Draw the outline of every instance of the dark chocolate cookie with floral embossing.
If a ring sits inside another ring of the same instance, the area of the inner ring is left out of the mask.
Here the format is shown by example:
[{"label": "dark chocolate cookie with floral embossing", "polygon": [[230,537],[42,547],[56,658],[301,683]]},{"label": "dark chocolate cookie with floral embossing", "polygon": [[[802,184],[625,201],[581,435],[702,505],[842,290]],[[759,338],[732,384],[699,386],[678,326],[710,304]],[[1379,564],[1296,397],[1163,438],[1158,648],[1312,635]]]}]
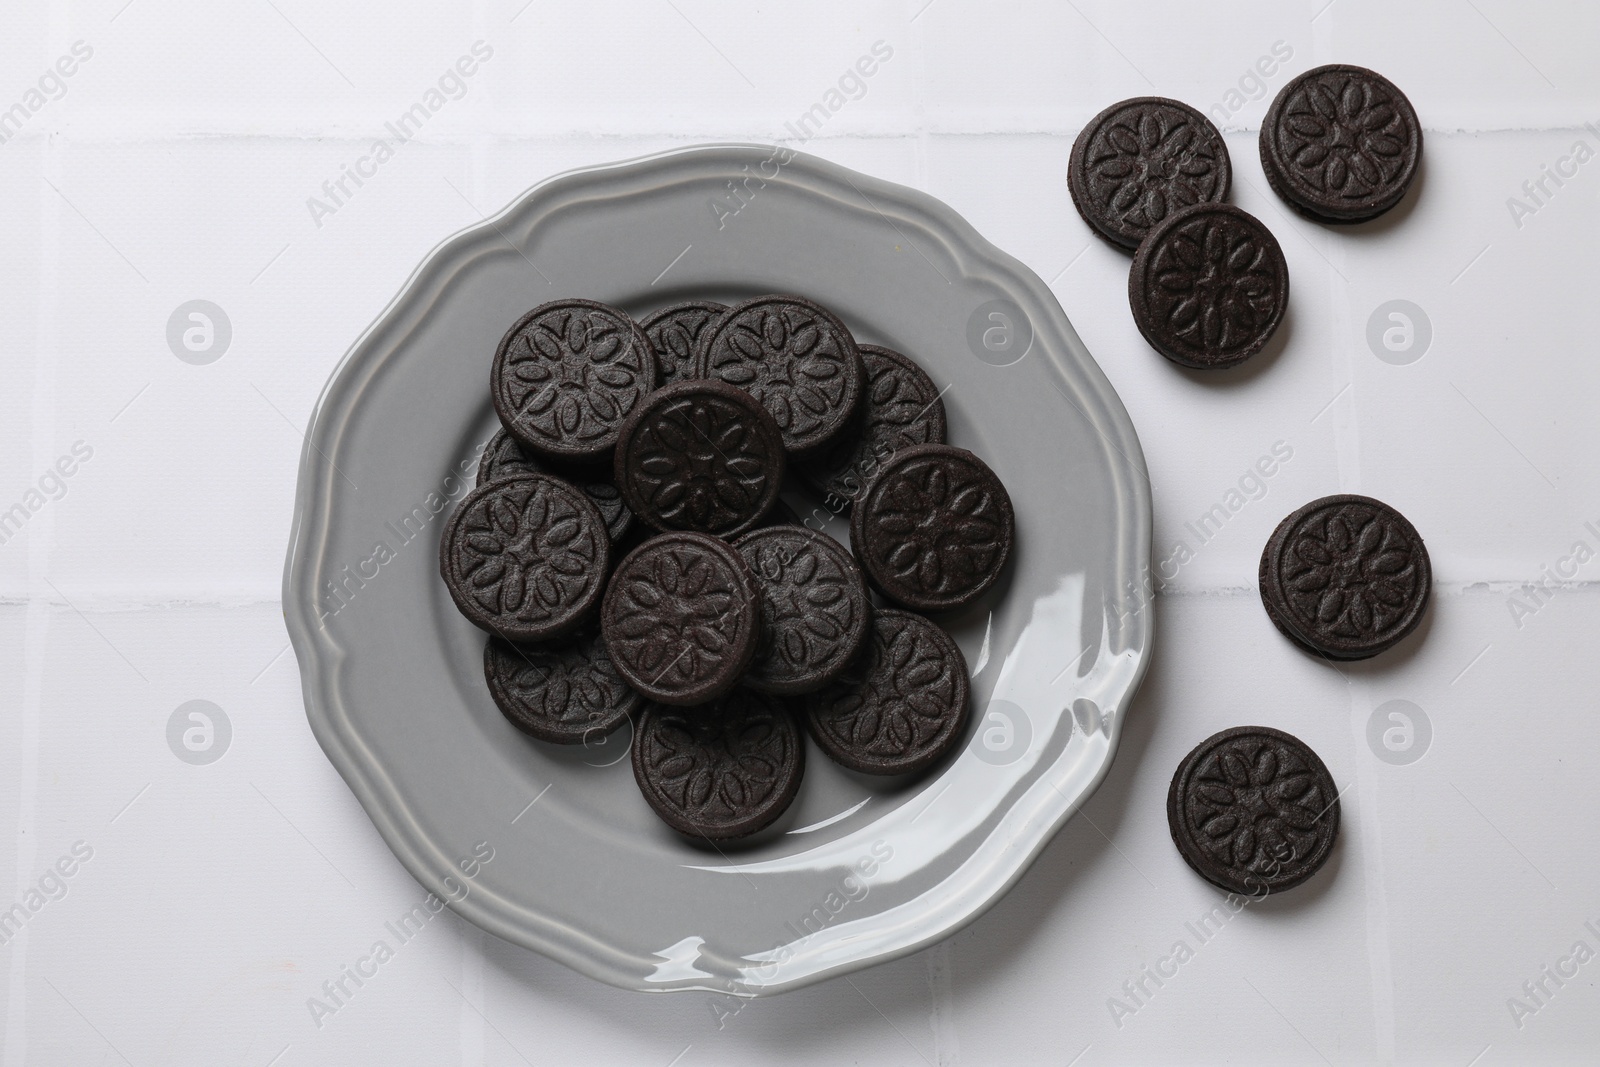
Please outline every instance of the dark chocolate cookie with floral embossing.
[{"label": "dark chocolate cookie with floral embossing", "polygon": [[818,689],[839,675],[855,659],[867,637],[871,608],[862,572],[847,550],[829,536],[794,525],[777,525],[746,533],[734,545],[754,572],[761,591],[762,634],[758,650],[743,684],[762,691],[786,696]]},{"label": "dark chocolate cookie with floral embossing", "polygon": [[835,316],[820,305],[800,297],[772,295],[755,298],[733,307],[702,334],[700,360],[703,375],[744,389],[758,399],[780,428],[786,449],[798,456],[821,448],[846,429],[860,402],[865,376],[859,351],[849,329]]},{"label": "dark chocolate cookie with floral embossing", "polygon": [[1010,555],[1016,534],[1011,498],[994,472],[971,452],[945,445],[929,444],[902,449],[890,456],[851,510],[851,545],[875,589],[894,602],[922,611],[941,611],[962,607],[976,600],[997,580]]},{"label": "dark chocolate cookie with floral embossing", "polygon": [[686,380],[661,388],[644,400],[621,428],[614,460],[614,478],[624,500],[638,517],[658,530],[688,529],[730,538],[755,526],[776,503],[786,465],[781,435],[771,417],[748,392],[714,380]]},{"label": "dark chocolate cookie with floral embossing", "polygon": [[1142,97],[1121,101],[1098,114],[1083,128],[1073,145],[1069,163],[1068,183],[1074,204],[1085,221],[1106,240],[1130,251],[1136,249],[1145,236],[1171,213],[1191,205],[1224,202],[1231,186],[1231,163],[1221,133],[1201,112],[1179,101],[1160,97]]},{"label": "dark chocolate cookie with floral embossing", "polygon": [[561,744],[589,743],[609,734],[642,705],[642,697],[625,682],[608,655],[602,635],[596,627],[559,641],[520,645],[494,637],[487,642],[484,661],[485,678],[497,707],[516,728],[542,741]]},{"label": "dark chocolate cookie with floral embossing", "polygon": [[1355,223],[1377,217],[1401,202],[1419,169],[1423,140],[1422,126],[1409,100],[1392,82],[1375,72],[1358,66],[1337,64],[1310,69],[1285,85],[1269,108],[1259,134],[1259,150],[1263,168],[1273,191],[1300,213],[1322,223]]},{"label": "dark chocolate cookie with floral embossing", "polygon": [[498,347],[491,371],[491,395],[497,414],[507,430],[534,455],[560,461],[598,461],[608,459],[623,421],[657,384],[657,366],[649,340],[629,316],[614,307],[590,300],[567,299],[548,302],[529,312],[507,331]]},{"label": "dark chocolate cookie with floral embossing", "polygon": [[727,693],[747,670],[758,648],[761,631],[760,592],[755,577],[740,554],[724,542],[707,534],[682,531],[652,537],[620,562],[612,574],[600,615],[609,656],[630,685],[654,701],[679,706],[704,703]]},{"label": "dark chocolate cookie with floral embossing", "polygon": [[[480,486],[492,481],[529,473],[551,473],[529,456],[517,441],[502,428],[490,440],[479,463],[476,484]],[[585,479],[575,483],[590,499],[602,514],[610,539],[614,545],[621,541],[633,525],[633,516],[616,487],[611,482]]]},{"label": "dark chocolate cookie with floral embossing", "polygon": [[1236,365],[1262,349],[1279,326],[1288,306],[1289,274],[1281,247],[1266,226],[1244,211],[1227,204],[1202,204],[1174,213],[1150,232],[1135,254],[1128,281],[1129,300],[1137,327],[1151,346],[1172,361],[1191,368],[1218,369]]},{"label": "dark chocolate cookie with floral embossing", "polygon": [[657,360],[661,385],[667,385],[677,381],[703,377],[697,362],[700,336],[711,323],[729,310],[727,305],[711,301],[689,301],[664,308],[641,320],[640,325],[650,342]]},{"label": "dark chocolate cookie with floral embossing", "polygon": [[593,618],[604,594],[612,550],[602,515],[584,493],[560,479],[540,474],[525,474],[477,487],[461,501],[444,528],[439,548],[441,574],[458,609],[471,623],[511,641],[534,641],[555,638],[574,632]]},{"label": "dark chocolate cookie with floral embossing", "polygon": [[921,616],[896,610],[880,610],[875,614],[866,649],[837,681],[803,698],[808,729],[823,751],[848,769],[871,774],[899,774],[920,771],[932,765],[962,740],[969,713],[970,687],[965,660],[956,644],[940,627]]},{"label": "dark chocolate cookie with floral embossing", "polygon": [[815,456],[794,464],[798,476],[818,493],[851,502],[860,494],[885,458],[900,448],[927,443],[944,444],[946,436],[946,418],[940,391],[926,373],[910,358],[881,346],[861,345],[860,350],[866,377],[866,389],[856,421],[842,438]]},{"label": "dark chocolate cookie with floral embossing", "polygon": [[1280,631],[1305,650],[1331,659],[1356,660],[1372,657],[1394,646],[1421,624],[1431,592],[1431,563],[1423,540],[1409,521],[1395,509],[1373,498],[1357,495],[1336,495],[1310,502],[1283,520],[1268,540],[1259,565],[1259,590],[1266,612]]},{"label": "dark chocolate cookie with floral embossing", "polygon": [[648,804],[671,828],[691,837],[722,840],[744,837],[765,828],[781,816],[796,796],[804,769],[804,739],[787,709],[775,698],[742,687],[722,699],[702,707],[686,709],[656,704],[647,705],[639,720],[632,751],[635,778]]},{"label": "dark chocolate cookie with floral embossing", "polygon": [[1167,808],[1170,834],[1182,857],[1204,879],[1225,890],[1258,898],[1302,884],[1322,867],[1334,847],[1341,819],[1337,788],[1325,765],[1311,748],[1292,735],[1268,727],[1249,726],[1224,730],[1198,745],[1180,764],[1170,784]]}]

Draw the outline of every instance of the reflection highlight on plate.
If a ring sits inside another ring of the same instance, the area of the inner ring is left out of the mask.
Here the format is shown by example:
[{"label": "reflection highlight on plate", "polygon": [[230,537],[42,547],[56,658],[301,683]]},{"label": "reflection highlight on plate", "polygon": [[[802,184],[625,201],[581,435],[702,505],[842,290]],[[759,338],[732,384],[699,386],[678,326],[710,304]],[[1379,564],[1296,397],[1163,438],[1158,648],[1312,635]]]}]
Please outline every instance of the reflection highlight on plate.
[{"label": "reflection highlight on plate", "polygon": [[804,827],[796,828],[786,832],[791,835],[810,833],[841,821],[857,812],[873,798],[867,796],[851,807],[835,815]]},{"label": "reflection highlight on plate", "polygon": [[[1111,626],[1101,627],[1099,647],[1093,656],[1080,658],[1081,675],[1058,671],[1064,650],[1080,648],[1086,589],[1084,574],[1064,574],[1055,589],[1035,601],[1027,623],[1004,658],[991,699],[973,737],[961,754],[908,800],[856,830],[794,854],[754,862],[692,868],[724,874],[773,874],[847,869],[876,838],[894,841],[896,863],[886,866],[881,880],[891,883],[908,878],[943,858],[948,841],[976,831],[984,824],[998,794],[1006,794],[1028,779],[1045,753],[1060,754],[1074,744],[1100,749],[1110,745],[1109,714],[1101,714],[1101,705],[1117,701],[1138,669],[1138,655],[1132,651],[1111,652]],[[1027,729],[1011,735],[1020,743],[999,762],[980,755],[988,711],[998,706],[1027,717]],[[1069,781],[1098,760],[1062,760],[1068,767],[1057,782],[1048,776],[1033,782],[1023,796],[1042,791],[1072,796],[1079,783]]]}]

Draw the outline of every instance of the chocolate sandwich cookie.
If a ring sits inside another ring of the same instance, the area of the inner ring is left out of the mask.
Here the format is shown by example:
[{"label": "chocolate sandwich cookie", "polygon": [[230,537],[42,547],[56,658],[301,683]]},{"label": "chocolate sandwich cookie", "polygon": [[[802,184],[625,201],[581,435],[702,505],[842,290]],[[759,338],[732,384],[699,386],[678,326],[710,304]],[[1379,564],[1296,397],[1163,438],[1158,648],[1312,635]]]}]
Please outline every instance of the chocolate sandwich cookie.
[{"label": "chocolate sandwich cookie", "polygon": [[796,474],[819,494],[853,502],[887,456],[900,448],[927,443],[944,444],[946,437],[946,418],[940,392],[926,373],[912,359],[885,347],[861,344],[860,350],[867,383],[856,420],[842,438],[814,457],[795,463]]},{"label": "chocolate sandwich cookie", "polygon": [[1201,112],[1179,101],[1156,96],[1125,100],[1102,111],[1084,127],[1074,143],[1069,162],[1068,183],[1075,207],[1087,223],[1106,240],[1129,251],[1136,249],[1149,231],[1176,210],[1202,203],[1220,203],[1226,199],[1231,183],[1231,163],[1221,133]]},{"label": "chocolate sandwich cookie", "polygon": [[734,545],[754,573],[761,591],[762,634],[758,650],[743,683],[754,689],[781,695],[799,694],[820,688],[839,675],[857,656],[868,633],[870,605],[863,576],[854,559],[835,539],[799,526],[778,525],[746,533]]},{"label": "chocolate sandwich cookie", "polygon": [[477,487],[463,499],[446,523],[440,542],[440,570],[450,595],[460,611],[474,625],[512,641],[538,641],[570,634],[592,619],[604,595],[610,560],[610,542],[601,513],[584,493],[560,479],[540,474],[525,474]]},{"label": "chocolate sandwich cookie", "polygon": [[953,640],[937,625],[918,615],[895,610],[876,611],[866,649],[838,680],[802,699],[808,730],[825,753],[848,769],[871,774],[901,774],[925,770],[962,741],[969,713],[970,687],[965,659]]},{"label": "chocolate sandwich cookie", "polygon": [[498,708],[515,727],[537,739],[561,745],[591,742],[610,733],[642,705],[642,697],[627,684],[610,659],[598,627],[580,634],[555,642],[519,645],[494,637],[487,642],[484,660],[485,681]]},{"label": "chocolate sandwich cookie", "polygon": [[797,455],[820,449],[848,427],[860,401],[865,376],[859,351],[850,331],[828,309],[800,297],[774,295],[755,298],[733,307],[702,334],[699,361],[703,375],[747,390],[763,405],[781,430],[786,450]]},{"label": "chocolate sandwich cookie", "polygon": [[1338,791],[1328,770],[1315,752],[1294,736],[1268,727],[1250,726],[1224,730],[1198,745],[1180,764],[1170,784],[1167,807],[1170,834],[1182,857],[1202,878],[1224,890],[1256,897],[1298,886],[1317,872],[1328,859],[1337,838],[1340,820]]},{"label": "chocolate sandwich cookie", "polygon": [[[476,481],[477,486],[521,474],[549,473],[522,448],[502,427],[490,440],[480,461]],[[619,544],[633,524],[633,517],[616,487],[608,481],[583,480],[576,483],[601,512],[613,545]]]},{"label": "chocolate sandwich cookie", "polygon": [[1127,289],[1135,323],[1149,344],[1173,362],[1196,369],[1218,369],[1236,365],[1262,349],[1283,320],[1288,304],[1289,278],[1286,260],[1275,237],[1258,219],[1228,204],[1202,204],[1173,213],[1151,231],[1134,255]]},{"label": "chocolate sandwich cookie", "polygon": [[591,300],[569,299],[545,303],[521,318],[504,336],[497,349],[491,372],[491,397],[502,424],[533,455],[554,460],[598,462],[609,458],[622,422],[657,384],[657,366],[649,340],[628,315],[618,309]]},{"label": "chocolate sandwich cookie", "polygon": [[730,538],[753,527],[769,512],[778,498],[786,463],[781,434],[769,414],[749,393],[716,380],[686,380],[666,386],[647,397],[621,427],[614,459],[614,478],[625,502],[640,519],[658,530],[688,529]]},{"label": "chocolate sandwich cookie", "polygon": [[649,703],[640,717],[632,751],[634,775],[647,804],[672,828],[688,836],[717,840],[745,837],[768,826],[782,815],[797,794],[804,768],[804,741],[789,712],[773,697],[742,688],[713,703],[689,710]]},{"label": "chocolate sandwich cookie", "polygon": [[704,703],[728,692],[747,670],[757,650],[761,632],[760,591],[754,575],[739,553],[716,537],[693,532],[674,532],[653,537],[623,559],[612,574],[600,615],[608,654],[626,680],[644,695],[661,703],[680,706]]},{"label": "chocolate sandwich cookie", "polygon": [[1313,501],[1284,518],[1267,542],[1259,565],[1259,590],[1266,612],[1280,631],[1305,650],[1337,661],[1366,659],[1393,647],[1417,627],[1425,613],[1431,591],[1431,563],[1420,534],[1398,511],[1373,498],[1356,495],[1335,495]]},{"label": "chocolate sandwich cookie", "polygon": [[699,340],[706,327],[728,310],[728,305],[710,301],[689,301],[664,308],[641,320],[640,325],[652,346],[660,374],[660,384],[664,385],[683,380],[704,377],[697,365]]},{"label": "chocolate sandwich cookie", "polygon": [[1317,222],[1354,223],[1375,218],[1401,202],[1418,170],[1424,137],[1418,117],[1406,96],[1384,76],[1358,66],[1337,64],[1313,68],[1290,81],[1273,100],[1260,128],[1259,149],[1263,169],[1273,190],[1294,209]]},{"label": "chocolate sandwich cookie", "polygon": [[990,468],[969,451],[944,445],[932,444],[904,448],[890,456],[856,503],[851,514],[851,545],[870,582],[881,594],[899,604],[923,611],[941,611],[962,607],[976,600],[997,580],[1010,554],[1015,536],[1014,512],[1008,493]]}]

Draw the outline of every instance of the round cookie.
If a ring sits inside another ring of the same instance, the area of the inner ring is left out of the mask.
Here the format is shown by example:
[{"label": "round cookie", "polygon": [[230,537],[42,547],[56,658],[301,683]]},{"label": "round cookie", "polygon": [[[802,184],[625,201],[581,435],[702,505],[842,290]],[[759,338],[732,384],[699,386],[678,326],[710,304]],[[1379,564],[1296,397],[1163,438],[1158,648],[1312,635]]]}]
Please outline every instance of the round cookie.
[{"label": "round cookie", "polygon": [[1105,240],[1132,252],[1150,231],[1174,211],[1200,203],[1220,203],[1226,199],[1231,185],[1231,163],[1221,133],[1202,113],[1182,102],[1162,97],[1142,97],[1122,101],[1105,109],[1085,126],[1074,142],[1069,162],[1068,183],[1075,207],[1087,223]]},{"label": "round cookie", "polygon": [[577,630],[592,618],[604,595],[611,550],[604,519],[584,493],[558,478],[529,473],[477,487],[464,498],[447,521],[440,542],[440,571],[451,597],[462,614],[476,626],[512,641],[536,641],[559,637]]},{"label": "round cookie", "polygon": [[1294,736],[1268,727],[1249,726],[1221,731],[1197,746],[1180,764],[1169,787],[1167,808],[1170,834],[1182,857],[1205,880],[1225,890],[1258,898],[1302,884],[1319,870],[1331,854],[1339,829],[1340,809],[1336,784],[1316,753]]},{"label": "round cookie", "polygon": [[787,696],[812,691],[834,679],[857,657],[867,636],[871,608],[863,576],[854,559],[838,542],[825,535],[794,525],[775,525],[744,534],[734,545],[756,576],[761,592],[762,635],[758,650],[743,683],[760,691]]},{"label": "round cookie", "polygon": [[614,478],[625,502],[640,519],[660,531],[688,529],[730,538],[755,526],[777,502],[786,464],[781,436],[770,415],[748,392],[714,380],[685,380],[665,387],[646,397],[621,428],[614,459]]},{"label": "round cookie", "polygon": [[794,464],[797,475],[816,492],[850,502],[859,496],[883,459],[901,447],[929,443],[944,444],[946,437],[946,416],[939,390],[925,372],[911,359],[888,348],[861,344],[860,350],[867,383],[856,421],[840,439],[815,456]]},{"label": "round cookie", "polygon": [[1296,211],[1318,222],[1353,223],[1375,218],[1401,202],[1420,166],[1423,138],[1421,123],[1407,97],[1383,75],[1359,66],[1336,64],[1311,69],[1287,83],[1271,104],[1261,126],[1258,145],[1263,169],[1273,190]]},{"label": "round cookie", "polygon": [[1277,628],[1306,651],[1335,660],[1358,660],[1378,655],[1400,642],[1421,623],[1431,594],[1431,562],[1419,532],[1398,511],[1370,497],[1346,494],[1321,498],[1298,509],[1279,524],[1264,548],[1259,567],[1259,589],[1264,607]]},{"label": "round cookie", "polygon": [[1015,536],[1014,512],[1008,493],[990,468],[969,451],[944,445],[932,444],[907,447],[890,456],[856,503],[851,514],[851,545],[871,584],[890,601],[921,611],[944,611],[971,604],[997,580],[1011,552]]},{"label": "round cookie", "polygon": [[[490,440],[480,461],[476,481],[477,486],[520,474],[548,473],[526,453],[516,440],[502,427]],[[584,481],[577,485],[590,499],[601,513],[613,545],[620,543],[633,525],[633,516],[614,484],[604,481]]]},{"label": "round cookie", "polygon": [[485,681],[497,706],[513,726],[539,740],[560,744],[586,743],[610,733],[642,704],[642,697],[627,684],[609,658],[601,632],[593,629],[559,642],[519,645],[494,637],[487,641],[484,660]]},{"label": "round cookie", "polygon": [[631,756],[635,778],[648,805],[672,828],[685,835],[721,841],[748,836],[768,826],[782,815],[797,794],[804,768],[804,741],[789,712],[775,697],[740,688],[717,702],[689,710],[649,703],[639,719]]},{"label": "round cookie", "polygon": [[677,381],[703,377],[697,362],[699,339],[705,328],[729,309],[727,305],[710,301],[689,301],[664,308],[641,320],[640,326],[651,344],[660,371],[660,384],[667,385]]},{"label": "round cookie", "polygon": [[701,704],[728,693],[747,670],[757,650],[761,632],[760,592],[755,577],[740,554],[721,540],[705,534],[683,531],[652,537],[620,562],[612,575],[600,614],[609,656],[628,683],[654,701],[677,706]]},{"label": "round cookie", "polygon": [[850,770],[874,774],[900,774],[920,771],[930,766],[963,740],[969,712],[970,686],[965,660],[956,644],[937,624],[911,613],[888,609],[876,611],[866,649],[837,681],[803,698],[808,730],[825,753]]},{"label": "round cookie", "polygon": [[616,308],[591,300],[569,299],[546,302],[525,315],[504,335],[495,354],[491,374],[491,399],[504,427],[535,456],[561,461],[600,461],[609,457],[622,422],[657,383],[657,364],[648,339],[630,317]]},{"label": "round cookie", "polygon": [[1288,304],[1289,274],[1280,245],[1267,227],[1246,212],[1227,204],[1203,204],[1174,213],[1151,232],[1134,256],[1128,283],[1129,300],[1137,327],[1150,345],[1173,362],[1196,369],[1217,369],[1234,366],[1260,351],[1281,323]]},{"label": "round cookie", "polygon": [[698,365],[705,376],[747,390],[767,409],[782,433],[785,448],[795,456],[818,450],[847,428],[860,403],[865,377],[860,354],[851,333],[837,317],[820,305],[800,297],[771,295],[748,300],[732,308],[702,334]]}]

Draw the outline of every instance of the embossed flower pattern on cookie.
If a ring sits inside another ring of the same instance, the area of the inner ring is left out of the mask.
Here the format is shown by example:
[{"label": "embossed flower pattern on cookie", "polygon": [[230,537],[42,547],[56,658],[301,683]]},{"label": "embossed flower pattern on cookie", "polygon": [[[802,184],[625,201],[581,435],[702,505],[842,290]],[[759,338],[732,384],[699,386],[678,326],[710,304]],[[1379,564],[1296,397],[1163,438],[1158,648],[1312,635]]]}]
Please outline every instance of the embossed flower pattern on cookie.
[{"label": "embossed flower pattern on cookie", "polygon": [[640,516],[658,528],[698,530],[726,536],[752,527],[775,501],[784,469],[783,445],[774,427],[752,398],[718,383],[689,381],[663,389],[649,399],[637,418],[624,429],[616,464],[616,476],[626,495],[636,500]]},{"label": "embossed flower pattern on cookie", "polygon": [[1317,629],[1348,638],[1379,637],[1408,614],[1419,587],[1414,545],[1409,535],[1371,506],[1346,502],[1311,514],[1300,522],[1291,537],[1281,565],[1280,582],[1299,619]]},{"label": "embossed flower pattern on cookie", "polygon": [[1226,149],[1216,128],[1198,112],[1175,101],[1142,97],[1109,108],[1086,127],[1084,144],[1076,150],[1082,170],[1073,193],[1089,202],[1079,206],[1115,240],[1131,248],[1142,234],[1181,207],[1223,199],[1232,180]]},{"label": "embossed flower pattern on cookie", "polygon": [[818,688],[842,672],[860,650],[867,633],[870,605],[861,571],[845,548],[825,535],[799,527],[780,525],[748,533],[735,544],[755,575],[761,590],[762,637],[745,684],[766,692],[796,694]]},{"label": "embossed flower pattern on cookie", "polygon": [[518,645],[492,637],[485,650],[485,672],[492,697],[507,719],[520,729],[540,739],[557,743],[582,743],[612,731],[642,700],[627,684],[609,658],[602,635],[595,631],[565,641]]},{"label": "embossed flower pattern on cookie", "polygon": [[707,330],[702,342],[704,371],[707,376],[744,389],[758,399],[778,425],[787,448],[798,453],[823,445],[849,421],[859,403],[863,374],[859,351],[847,328],[824,309],[800,298],[766,297],[740,304]]},{"label": "embossed flower pattern on cookie", "polygon": [[837,681],[804,699],[810,728],[822,749],[849,768],[870,773],[905,773],[926,767],[944,753],[962,731],[968,712],[969,686],[964,659],[948,635],[923,617],[891,609],[876,612],[865,652]]},{"label": "embossed flower pattern on cookie", "polygon": [[1168,295],[1164,310],[1166,322],[1174,334],[1205,350],[1229,351],[1253,342],[1275,313],[1277,270],[1258,231],[1232,215],[1204,213],[1170,233],[1155,251],[1152,266],[1155,283]]},{"label": "embossed flower pattern on cookie", "polygon": [[690,531],[657,535],[625,558],[612,575],[602,611],[602,626],[612,658],[629,683],[654,700],[676,705],[697,704],[728,692],[748,668],[760,637],[759,592],[753,575],[737,551],[714,537]]},{"label": "embossed flower pattern on cookie", "polygon": [[991,470],[968,451],[940,445],[922,445],[896,452],[869,488],[852,515],[852,542],[869,577],[887,597],[919,610],[942,610],[968,603],[995,581],[1010,551],[1014,521],[1009,497]]},{"label": "embossed flower pattern on cookie", "polygon": [[1346,70],[1320,75],[1304,82],[1287,100],[1276,131],[1284,154],[1300,178],[1326,193],[1344,197],[1364,197],[1397,178],[1404,165],[1403,153],[1411,136],[1391,95],[1381,84]]},{"label": "embossed flower pattern on cookie", "polygon": [[590,458],[602,455],[613,445],[621,422],[656,384],[656,362],[642,331],[621,311],[591,301],[569,300],[543,305],[520,320],[502,340],[493,368],[492,395],[503,425],[525,446],[557,458]]},{"label": "embossed flower pattern on cookie", "polygon": [[1274,190],[1289,204],[1312,219],[1325,222],[1359,222],[1376,217],[1402,201],[1419,168],[1424,134],[1418,116],[1404,93],[1382,75],[1362,67],[1340,64],[1315,68],[1292,79],[1275,98],[1262,123],[1258,147],[1265,174]]},{"label": "embossed flower pattern on cookie", "polygon": [[803,772],[804,750],[800,734],[787,710],[772,697],[742,689],[714,703],[688,710],[649,704],[641,717],[633,751],[633,773],[647,802],[670,825],[682,833],[714,839],[741,837],[763,828],[779,817],[794,799]]},{"label": "embossed flower pattern on cookie", "polygon": [[597,553],[575,503],[544,479],[519,485],[510,492],[487,499],[479,514],[468,518],[464,572],[473,589],[475,598],[489,611],[499,614],[548,614],[558,610],[596,581],[592,569]]},{"label": "embossed flower pattern on cookie", "polygon": [[545,475],[524,475],[476,488],[451,517],[441,540],[441,568],[456,605],[477,625],[513,640],[543,639],[566,633],[584,620],[601,597],[609,558],[609,540],[599,511],[579,490]]},{"label": "embossed flower pattern on cookie", "polygon": [[1190,815],[1218,858],[1241,871],[1258,872],[1271,864],[1309,853],[1315,842],[1318,814],[1327,801],[1304,765],[1289,752],[1281,758],[1277,746],[1254,744],[1246,739],[1230,743],[1205,762],[1197,772]]},{"label": "embossed flower pattern on cookie", "polygon": [[1324,764],[1308,746],[1291,735],[1267,727],[1241,727],[1221,732],[1197,746],[1180,765],[1168,794],[1169,829],[1185,858],[1206,879],[1231,890],[1256,895],[1297,885],[1312,875],[1328,859],[1340,822],[1337,790]]},{"label": "embossed flower pattern on cookie", "polygon": [[774,727],[770,712],[746,717],[712,717],[703,727],[694,712],[669,712],[656,717],[655,727],[644,740],[647,746],[647,761],[654,767],[659,789],[684,811],[714,820],[726,818],[749,805],[764,801],[776,785],[779,769],[785,755],[785,736]]}]

